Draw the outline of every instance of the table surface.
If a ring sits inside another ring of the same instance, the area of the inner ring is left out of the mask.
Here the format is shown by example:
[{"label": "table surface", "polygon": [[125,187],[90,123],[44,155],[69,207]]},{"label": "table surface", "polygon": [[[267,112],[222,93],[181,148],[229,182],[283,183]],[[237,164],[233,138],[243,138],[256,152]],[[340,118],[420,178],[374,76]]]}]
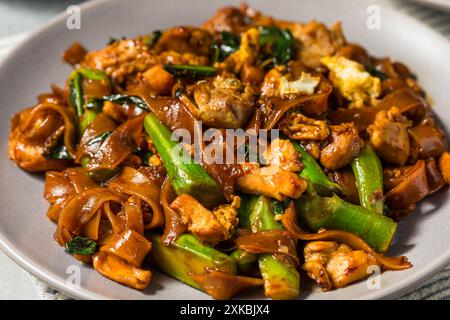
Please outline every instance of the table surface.
[{"label": "table surface", "polygon": [[[14,36],[21,39],[20,34],[37,28],[54,15],[66,9],[70,5],[82,2],[74,0],[42,0],[38,1],[32,0],[0,0],[0,45],[2,38]],[[38,293],[27,272],[22,269],[0,251],[0,300],[15,299],[19,300],[28,299],[41,299],[42,297]],[[439,30],[440,23],[435,29],[448,35],[449,30]],[[395,6],[402,5],[399,0],[393,0]],[[441,13],[436,12],[436,15],[443,17]],[[435,27],[431,21],[430,26]],[[412,296],[407,298],[415,298]]]}]

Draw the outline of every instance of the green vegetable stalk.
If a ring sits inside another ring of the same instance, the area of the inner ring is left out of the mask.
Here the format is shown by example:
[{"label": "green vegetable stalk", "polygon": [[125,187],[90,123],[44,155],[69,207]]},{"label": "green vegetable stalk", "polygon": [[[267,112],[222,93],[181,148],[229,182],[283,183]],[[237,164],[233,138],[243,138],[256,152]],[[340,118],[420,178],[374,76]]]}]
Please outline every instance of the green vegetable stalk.
[{"label": "green vegetable stalk", "polygon": [[243,273],[248,273],[252,268],[255,264],[257,260],[257,256],[253,254],[247,252],[240,249],[236,249],[236,250],[232,252],[230,256],[236,261],[237,265],[239,271]]},{"label": "green vegetable stalk", "polygon": [[202,78],[214,75],[218,70],[213,67],[209,66],[191,65],[168,64],[164,65],[164,69],[171,74],[176,77],[181,78]]},{"label": "green vegetable stalk", "polygon": [[85,105],[83,87],[83,78],[95,81],[100,81],[104,80],[109,81],[109,77],[102,71],[98,70],[84,68],[80,68],[73,71],[69,76],[69,98],[71,103],[75,110],[76,115],[80,119],[79,130],[80,134],[82,134],[86,128],[95,118],[101,111],[98,108],[89,110],[85,110]]},{"label": "green vegetable stalk", "polygon": [[299,152],[301,156],[300,160],[305,168],[300,172],[300,176],[306,180],[311,183],[317,193],[324,196],[329,196],[333,193],[342,193],[341,187],[337,184],[329,180],[318,163],[316,161],[301,145],[294,141],[290,140],[294,146],[297,152]]},{"label": "green vegetable stalk", "polygon": [[[295,298],[299,295],[300,285],[300,278],[295,266],[294,262],[287,258],[283,261],[277,260],[275,256],[271,254],[262,254],[258,256],[258,261],[261,273],[265,283],[265,295],[273,299],[291,299]],[[271,202],[263,196],[260,196],[254,206],[249,218],[252,231],[254,232],[270,230],[278,230],[283,229],[282,225],[278,222],[275,219]]]},{"label": "green vegetable stalk", "polygon": [[82,75],[75,71],[70,75],[69,80],[69,95],[70,101],[72,105],[75,109],[75,112],[78,117],[81,117],[83,113],[84,102],[82,84]]},{"label": "green vegetable stalk", "polygon": [[383,253],[387,251],[395,233],[397,225],[392,219],[369,210],[360,206],[351,204],[343,200],[336,195],[329,197],[322,197],[315,195],[307,194],[296,200],[295,204],[297,212],[301,220],[307,224],[310,229],[317,231],[322,228],[329,229],[336,229],[351,232],[361,237],[372,247],[377,251]]},{"label": "green vegetable stalk", "polygon": [[215,270],[230,274],[236,274],[237,270],[236,260],[226,254],[211,247],[203,245],[196,237],[190,234],[185,234],[179,237],[172,246],[167,246],[161,242],[160,235],[152,234],[149,236],[152,243],[152,249],[150,253],[153,263],[158,269],[172,277],[176,278],[182,282],[200,290],[203,289],[192,279],[191,275],[199,275],[205,273],[208,269]]},{"label": "green vegetable stalk", "polygon": [[206,207],[211,208],[223,202],[224,200],[223,194],[218,184],[207,172],[200,164],[193,162],[191,158],[187,159],[183,155],[183,151],[178,142],[171,139],[172,133],[154,114],[150,113],[144,118],[144,126],[147,133],[152,140],[163,162],[174,189],[177,194],[181,194],[186,193],[194,197]]},{"label": "green vegetable stalk", "polygon": [[353,161],[351,165],[355,177],[361,205],[365,208],[380,214],[383,214],[384,203],[383,202],[383,176],[381,162],[370,144],[367,144],[360,152],[358,156]]}]

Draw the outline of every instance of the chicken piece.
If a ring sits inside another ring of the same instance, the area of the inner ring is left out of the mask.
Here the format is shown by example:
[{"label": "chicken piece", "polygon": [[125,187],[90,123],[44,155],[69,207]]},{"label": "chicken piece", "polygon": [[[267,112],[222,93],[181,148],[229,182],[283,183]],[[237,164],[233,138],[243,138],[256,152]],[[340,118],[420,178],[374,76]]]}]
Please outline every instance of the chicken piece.
[{"label": "chicken piece", "polygon": [[236,180],[237,188],[246,193],[257,194],[261,194],[282,201],[289,197],[296,199],[300,197],[307,188],[307,182],[298,176],[298,174],[293,172],[284,170],[277,166],[272,165],[264,167],[260,167],[254,164],[243,165],[245,174],[240,177]]},{"label": "chicken piece", "polygon": [[201,56],[209,56],[212,42],[212,35],[208,32],[200,28],[179,26],[177,27],[171,28],[165,31],[157,42],[155,47],[157,54],[166,51],[173,51],[181,53],[190,53]]},{"label": "chicken piece", "polygon": [[301,61],[310,68],[315,69],[320,69],[321,66],[320,61],[322,57],[334,55],[346,42],[342,32],[340,23],[335,24],[329,29],[323,24],[316,21],[312,21],[306,24],[295,23],[293,22],[278,21],[277,24],[280,28],[288,28],[291,32],[294,38],[300,42],[300,47],[297,51],[297,59]]},{"label": "chicken piece", "polygon": [[283,139],[276,139],[270,144],[264,152],[263,155],[266,165],[272,165],[277,166],[287,171],[296,172],[300,171],[303,167],[300,161],[300,154],[296,151],[294,146],[289,140]]},{"label": "chicken piece", "polygon": [[84,58],[87,53],[87,50],[78,42],[74,42],[63,54],[62,59],[69,64],[73,66],[75,66],[79,64]]},{"label": "chicken piece", "polygon": [[225,65],[227,69],[234,73],[239,73],[242,69],[244,65],[254,65],[258,57],[260,48],[259,39],[259,32],[257,28],[252,28],[244,32],[241,36],[241,41],[239,49],[226,58],[223,64]]},{"label": "chicken piece", "polygon": [[313,241],[306,244],[304,251],[305,262],[302,267],[307,273],[309,277],[316,281],[320,285],[324,291],[330,290],[333,288],[340,288],[344,287],[350,283],[370,276],[370,266],[380,266],[375,259],[362,250],[352,250],[349,246],[335,242],[319,241]]},{"label": "chicken piece", "polygon": [[381,82],[379,78],[371,76],[364,68],[361,64],[341,56],[328,56],[321,59],[321,61],[330,71],[330,79],[333,85],[338,88],[344,98],[351,102],[350,107],[360,108],[366,106],[374,106],[378,101],[376,98],[381,94]]},{"label": "chicken piece", "polygon": [[264,25],[273,25],[273,19],[260,13],[260,12],[253,9],[244,4],[240,4],[237,8],[232,6],[220,8],[213,17],[204,23],[201,27],[212,33],[225,31],[230,33],[239,34],[244,31],[253,26]]},{"label": "chicken piece", "polygon": [[177,64],[198,65],[208,65],[209,63],[209,57],[201,56],[190,53],[179,53],[175,51],[171,50],[169,51],[162,52],[159,56],[161,60],[161,63],[168,64]]},{"label": "chicken piece", "polygon": [[244,126],[254,108],[255,96],[256,89],[251,85],[243,85],[234,75],[225,73],[207,80],[200,81],[188,88],[188,92],[192,93],[195,102],[197,106],[196,117],[205,124],[218,128],[240,128]]},{"label": "chicken piece", "polygon": [[169,73],[164,69],[162,64],[158,64],[145,71],[143,75],[144,78],[147,82],[151,90],[152,90],[158,95],[166,95],[171,93],[172,87],[175,83],[176,80],[174,76]]},{"label": "chicken piece", "polygon": [[293,112],[289,114],[281,121],[279,125],[281,129],[286,135],[292,139],[297,140],[318,140],[320,141],[326,139],[330,134],[330,130],[326,121],[306,117],[300,113],[296,112]]},{"label": "chicken piece", "polygon": [[293,95],[309,95],[314,94],[316,88],[320,82],[320,77],[316,77],[307,72],[301,72],[300,77],[295,77],[290,73],[283,75],[284,67],[277,67],[272,69],[266,74],[261,90],[261,94],[267,97]]},{"label": "chicken piece", "polygon": [[330,126],[331,132],[331,137],[329,137],[329,141],[320,153],[320,162],[326,169],[335,170],[340,169],[348,164],[358,155],[363,143],[362,139],[359,137],[357,129],[352,121],[351,123],[343,123],[339,125]]},{"label": "chicken piece", "polygon": [[107,278],[136,289],[146,289],[152,277],[151,271],[141,269],[131,265],[121,258],[112,254],[104,252],[98,252],[93,255],[93,265],[94,269]]},{"label": "chicken piece", "polygon": [[247,26],[247,17],[245,13],[239,8],[230,6],[219,9],[212,18],[205,22],[201,27],[207,30],[212,33],[217,32],[224,32],[222,31],[231,32],[237,34],[244,28]]},{"label": "chicken piece", "polygon": [[81,64],[84,67],[102,70],[107,74],[112,77],[113,81],[120,84],[132,79],[137,73],[142,72],[148,69],[159,62],[159,58],[151,53],[148,46],[139,40],[126,39],[128,40],[117,41],[110,45],[100,50],[91,52],[87,54]]},{"label": "chicken piece", "polygon": [[231,205],[221,205],[213,212],[212,212],[204,207],[194,198],[187,194],[182,194],[173,201],[170,206],[182,219],[182,222],[188,226],[188,230],[204,242],[214,244],[229,239],[234,231],[238,222],[237,215],[237,209],[239,208],[240,198],[237,196]]},{"label": "chicken piece", "polygon": [[442,154],[439,159],[439,169],[446,183],[450,185],[450,152],[447,151],[443,153]]},{"label": "chicken piece", "polygon": [[370,135],[370,141],[379,156],[388,163],[398,165],[404,165],[409,157],[410,151],[410,141],[408,132],[408,128],[412,125],[406,117],[402,116],[398,108],[392,107],[389,111],[381,110],[376,115],[374,123],[367,128]]}]

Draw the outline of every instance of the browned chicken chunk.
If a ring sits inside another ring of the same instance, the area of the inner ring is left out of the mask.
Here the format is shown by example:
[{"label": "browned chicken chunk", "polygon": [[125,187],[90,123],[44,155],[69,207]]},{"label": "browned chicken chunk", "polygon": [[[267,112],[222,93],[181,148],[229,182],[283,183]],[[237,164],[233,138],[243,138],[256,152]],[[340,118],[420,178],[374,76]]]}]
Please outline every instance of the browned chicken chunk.
[{"label": "browned chicken chunk", "polygon": [[224,205],[220,206],[213,212],[204,207],[194,198],[187,194],[182,194],[175,199],[170,206],[177,214],[181,216],[183,223],[187,225],[189,231],[205,242],[213,244],[230,238],[238,222],[237,215],[237,210],[240,205],[240,197],[234,197],[232,205]]},{"label": "browned chicken chunk", "polygon": [[320,161],[323,166],[329,169],[334,170],[340,169],[348,164],[358,155],[363,143],[362,139],[359,137],[357,129],[353,123],[345,123],[338,125],[330,126],[331,132],[330,142],[321,150],[320,157]]},{"label": "browned chicken chunk", "polygon": [[201,56],[210,56],[210,49],[212,41],[212,37],[210,33],[200,28],[179,26],[181,27],[176,27],[166,30],[156,44],[155,50],[159,53],[166,51],[175,51],[181,53],[190,53]]},{"label": "browned chicken chunk", "polygon": [[282,201],[288,197],[296,199],[300,197],[306,189],[308,183],[297,175],[299,174],[293,172],[284,170],[277,166],[272,165],[264,167],[259,167],[258,165],[248,164],[245,167],[246,174],[238,178],[236,182],[238,189],[244,192],[254,194],[261,194]]},{"label": "browned chicken chunk", "polygon": [[244,85],[236,77],[231,74],[225,73],[208,80],[200,81],[187,90],[192,93],[196,106],[196,117],[201,120],[204,124],[220,128],[241,128],[246,122],[254,109],[254,103],[255,99],[254,95],[255,91],[254,87],[250,85]]},{"label": "browned chicken chunk", "polygon": [[323,24],[316,21],[311,21],[310,23],[304,24],[289,22],[278,22],[279,27],[288,28],[292,33],[294,38],[300,42],[300,47],[297,54],[297,58],[310,68],[316,69],[320,67],[320,61],[322,57],[334,55],[345,43],[346,41],[342,32],[341,25],[340,23],[336,23],[329,29]]},{"label": "browned chicken chunk", "polygon": [[308,274],[308,276],[318,283],[324,291],[344,287],[350,283],[368,277],[373,272],[370,267],[375,266],[379,266],[376,260],[362,250],[352,250],[349,246],[335,242],[319,241],[312,241],[307,244],[304,249],[304,254],[305,262],[302,267]]},{"label": "browned chicken chunk", "polygon": [[402,116],[398,108],[394,107],[388,111],[382,110],[377,113],[374,123],[368,127],[367,131],[370,133],[370,141],[379,156],[389,163],[399,165],[404,165],[409,157],[410,151],[410,143],[408,129],[411,125],[406,117]]},{"label": "browned chicken chunk", "polygon": [[320,141],[326,139],[330,134],[330,130],[326,121],[322,120],[315,119],[307,117],[300,113],[296,112],[293,112],[288,115],[282,121],[279,125],[281,129],[286,135],[292,139],[297,140],[318,140]]},{"label": "browned chicken chunk", "polygon": [[151,54],[149,48],[142,41],[129,39],[125,40],[117,41],[101,50],[89,52],[81,63],[84,67],[102,70],[111,77],[117,83],[122,83],[136,75],[138,72],[142,72],[157,63],[159,58]]},{"label": "browned chicken chunk", "polygon": [[264,152],[263,156],[267,165],[272,165],[277,166],[284,170],[289,171],[296,172],[302,170],[302,165],[300,161],[300,155],[295,149],[294,145],[289,140],[283,139],[276,139],[270,144]]}]

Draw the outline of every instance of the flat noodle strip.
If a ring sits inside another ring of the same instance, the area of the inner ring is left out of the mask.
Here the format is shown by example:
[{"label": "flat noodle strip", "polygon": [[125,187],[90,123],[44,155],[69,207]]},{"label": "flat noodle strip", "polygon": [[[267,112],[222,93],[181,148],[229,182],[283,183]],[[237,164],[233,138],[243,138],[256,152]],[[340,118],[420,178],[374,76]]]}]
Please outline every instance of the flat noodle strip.
[{"label": "flat noodle strip", "polygon": [[122,204],[124,200],[113,190],[105,188],[92,188],[94,189],[89,189],[71,198],[62,211],[58,223],[58,229],[66,229],[72,233],[79,234],[82,226],[88,222],[98,210],[102,207],[105,202],[112,201]]},{"label": "flat noodle strip", "polygon": [[34,124],[36,114],[46,109],[50,109],[55,111],[60,114],[64,122],[64,143],[69,153],[73,157],[75,157],[76,151],[76,146],[75,148],[77,134],[76,129],[76,121],[74,115],[71,113],[69,108],[59,105],[48,103],[43,103],[36,106],[30,113],[27,120],[22,128],[23,131],[25,131]]},{"label": "flat noodle strip", "polygon": [[237,244],[238,248],[252,254],[260,254],[264,253],[285,255],[291,257],[295,261],[296,265],[300,264],[297,253],[296,239],[291,237],[290,233],[283,230],[270,230],[268,231],[264,231],[253,233],[244,234],[235,239],[235,243]]},{"label": "flat noodle strip", "polygon": [[206,293],[210,295],[214,298],[220,300],[225,300],[230,299],[237,294],[242,291],[253,287],[265,285],[263,279],[240,276],[233,275],[214,270],[207,270],[204,274],[200,275],[191,275],[195,282],[197,282],[203,289]]},{"label": "flat noodle strip", "polygon": [[176,198],[176,195],[167,176],[161,189],[160,201],[164,211],[165,223],[164,228],[164,232],[161,238],[164,244],[169,245],[178,239],[178,237],[184,233],[187,228],[185,224],[184,225],[181,218],[170,206],[171,202]]},{"label": "flat noodle strip", "polygon": [[158,186],[136,169],[129,167],[124,167],[122,171],[112,180],[108,184],[108,188],[117,190],[125,194],[126,194],[138,197],[150,206],[152,210],[152,221],[143,228],[147,229],[145,230],[163,226],[164,222],[164,216],[160,201],[160,187]]},{"label": "flat noodle strip", "polygon": [[131,196],[127,201],[123,207],[123,209],[125,216],[125,225],[126,229],[132,230],[142,235],[144,234],[144,226],[142,209],[141,204],[141,199],[135,196]]},{"label": "flat noodle strip", "polygon": [[328,105],[328,97],[332,91],[332,87],[329,81],[321,77],[320,87],[316,94],[304,96],[289,100],[276,97],[272,98],[271,99],[273,111],[266,117],[264,125],[264,129],[270,129],[274,128],[283,115],[290,110],[295,108],[299,108],[303,111],[310,114],[321,114],[327,111]]},{"label": "flat noodle strip", "polygon": [[364,251],[371,256],[387,270],[404,270],[412,267],[412,265],[405,256],[393,257],[387,257],[374,251],[363,239],[349,232],[338,230],[332,230],[320,231],[314,234],[308,233],[298,227],[296,220],[296,214],[293,202],[291,201],[282,218],[282,222],[286,230],[290,232],[292,236],[300,240],[307,241],[317,240],[330,241],[334,241],[348,245],[354,249]]}]

